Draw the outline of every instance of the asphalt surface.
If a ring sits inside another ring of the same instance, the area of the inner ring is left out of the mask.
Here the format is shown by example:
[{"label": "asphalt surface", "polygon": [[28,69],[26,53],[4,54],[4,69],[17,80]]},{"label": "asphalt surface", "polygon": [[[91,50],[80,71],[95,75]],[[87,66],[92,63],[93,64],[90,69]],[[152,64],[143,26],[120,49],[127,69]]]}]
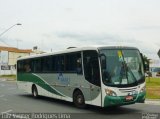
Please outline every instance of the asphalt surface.
[{"label": "asphalt surface", "polygon": [[[89,106],[85,109],[80,109],[75,107],[72,103],[55,99],[46,97],[40,97],[37,99],[33,98],[31,95],[24,92],[18,89],[17,88],[16,83],[13,81],[5,81],[4,79],[0,79],[0,117],[6,119],[11,118],[15,118],[16,113],[27,113],[32,114],[32,117],[28,118],[33,118],[33,115],[37,113],[42,114],[38,117],[34,117],[35,118],[42,118],[40,117],[47,119],[47,118],[51,118],[51,116],[47,116],[52,114],[52,118],[59,119],[68,118],[73,119],[77,118],[84,119],[101,119],[105,118],[114,119],[118,118],[119,119],[151,119],[153,115],[156,119],[160,119],[160,105],[146,104],[140,104],[142,103],[130,105],[118,107],[119,108],[108,108],[104,109],[99,107],[91,106]],[[47,113],[48,115],[46,116],[42,116],[42,115]],[[6,114],[10,116],[3,115]],[[20,118],[22,117],[18,117],[16,118]],[[159,114],[158,115],[158,116],[155,115]],[[145,118],[142,117],[147,117]]]}]

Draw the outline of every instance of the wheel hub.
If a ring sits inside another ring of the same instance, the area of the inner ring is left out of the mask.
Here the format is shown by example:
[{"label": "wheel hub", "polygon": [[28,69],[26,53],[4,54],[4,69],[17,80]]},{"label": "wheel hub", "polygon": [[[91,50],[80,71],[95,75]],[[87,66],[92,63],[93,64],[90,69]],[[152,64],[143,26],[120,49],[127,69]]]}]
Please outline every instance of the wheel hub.
[{"label": "wheel hub", "polygon": [[82,98],[83,97],[79,96],[78,95],[77,102],[81,104],[82,102]]}]

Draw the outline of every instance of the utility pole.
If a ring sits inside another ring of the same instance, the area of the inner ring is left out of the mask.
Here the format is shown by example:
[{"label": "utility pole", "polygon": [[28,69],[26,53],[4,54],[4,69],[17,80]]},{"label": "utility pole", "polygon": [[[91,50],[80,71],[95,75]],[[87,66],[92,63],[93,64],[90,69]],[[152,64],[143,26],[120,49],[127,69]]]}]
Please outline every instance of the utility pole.
[{"label": "utility pole", "polygon": [[19,48],[18,45],[19,42],[23,40],[21,40],[17,39],[17,48]]}]

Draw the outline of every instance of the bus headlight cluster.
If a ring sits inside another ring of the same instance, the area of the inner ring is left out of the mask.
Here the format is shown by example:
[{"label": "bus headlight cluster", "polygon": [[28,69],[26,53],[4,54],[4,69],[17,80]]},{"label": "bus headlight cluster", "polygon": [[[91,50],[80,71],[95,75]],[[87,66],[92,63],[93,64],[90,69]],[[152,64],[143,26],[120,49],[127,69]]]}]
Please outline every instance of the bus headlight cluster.
[{"label": "bus headlight cluster", "polygon": [[117,96],[117,95],[114,91],[109,89],[105,89],[105,91],[106,95],[111,96]]},{"label": "bus headlight cluster", "polygon": [[146,86],[143,86],[140,91],[140,93],[147,91],[146,90]]}]

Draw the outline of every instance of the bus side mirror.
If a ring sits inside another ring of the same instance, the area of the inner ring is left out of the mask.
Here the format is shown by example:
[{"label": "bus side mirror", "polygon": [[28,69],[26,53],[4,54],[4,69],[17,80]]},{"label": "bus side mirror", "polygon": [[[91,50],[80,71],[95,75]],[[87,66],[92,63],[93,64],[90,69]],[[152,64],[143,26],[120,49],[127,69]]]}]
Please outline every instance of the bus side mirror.
[{"label": "bus side mirror", "polygon": [[110,79],[111,78],[109,73],[107,71],[107,59],[105,55],[104,54],[100,54],[101,63],[102,73],[102,79],[103,79],[108,82]]}]

